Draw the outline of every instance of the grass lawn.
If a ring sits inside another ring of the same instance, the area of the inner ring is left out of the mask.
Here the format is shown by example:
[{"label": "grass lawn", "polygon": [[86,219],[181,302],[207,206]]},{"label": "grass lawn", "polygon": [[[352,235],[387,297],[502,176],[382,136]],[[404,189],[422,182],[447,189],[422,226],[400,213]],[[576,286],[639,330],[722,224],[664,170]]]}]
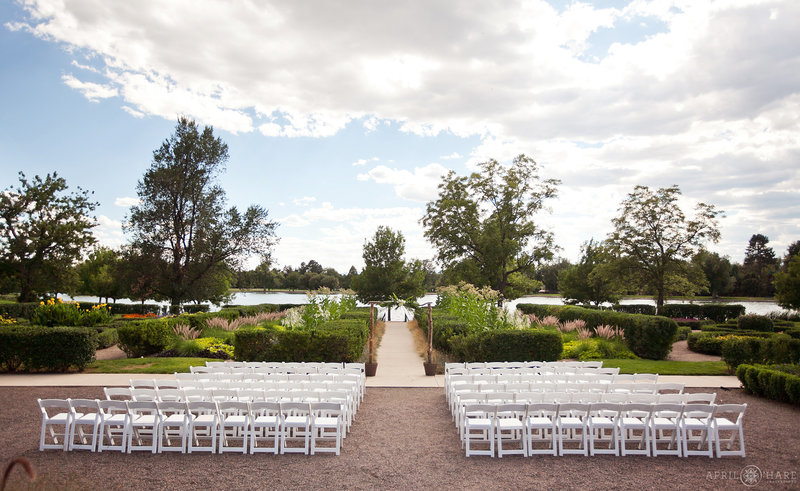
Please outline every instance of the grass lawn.
[{"label": "grass lawn", "polygon": [[84,373],[107,373],[111,374],[124,373],[155,373],[162,374],[179,372],[177,373],[190,372],[189,366],[204,366],[206,361],[216,361],[213,359],[208,358],[186,357],[177,357],[173,358],[137,358],[96,361],[87,366]]},{"label": "grass lawn", "polygon": [[721,361],[703,361],[699,362],[687,361],[650,360],[640,359],[608,359],[603,361],[603,367],[619,367],[622,374],[645,373],[656,373],[662,375],[729,375],[727,365]]}]

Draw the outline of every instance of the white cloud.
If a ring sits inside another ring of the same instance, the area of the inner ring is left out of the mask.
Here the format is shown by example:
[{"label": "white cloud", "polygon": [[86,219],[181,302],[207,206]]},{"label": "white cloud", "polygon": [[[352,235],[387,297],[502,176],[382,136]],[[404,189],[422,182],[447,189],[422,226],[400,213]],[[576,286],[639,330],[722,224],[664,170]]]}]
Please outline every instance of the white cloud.
[{"label": "white cloud", "polygon": [[118,96],[118,89],[110,85],[105,85],[81,81],[71,75],[63,75],[62,79],[66,85],[81,92],[87,99],[93,102],[97,102],[101,99],[105,99]]},{"label": "white cloud", "polygon": [[114,202],[115,206],[127,208],[133,206],[139,205],[142,201],[138,198],[132,197],[117,197]]},{"label": "white cloud", "polygon": [[[782,209],[765,208],[783,195],[799,201],[800,113],[800,3],[792,0],[740,0],[728,2],[691,2],[680,0],[615,2],[616,9],[598,8],[589,2],[571,3],[559,11],[544,0],[475,2],[458,9],[443,0],[389,7],[379,2],[347,8],[328,2],[285,2],[277,3],[174,0],[167,5],[156,0],[132,2],[29,0],[22,7],[30,13],[27,22],[6,24],[10,30],[25,30],[92,60],[94,84],[65,74],[64,82],[94,101],[119,96],[122,108],[134,117],[157,116],[172,120],[180,113],[231,132],[258,132],[270,137],[331,137],[355,121],[370,133],[387,124],[416,135],[479,136],[482,142],[465,157],[468,170],[491,157],[505,162],[521,152],[537,158],[547,176],[564,179],[562,200],[590,201],[592,210],[581,213],[571,204],[564,205],[572,224],[569,234],[588,235],[613,217],[608,215],[635,184],[655,186],[679,184],[690,199],[716,202],[737,212],[738,221],[724,240],[743,245],[751,235],[779,224],[798,235],[797,223],[783,218]],[[433,177],[444,167],[431,165],[412,169],[377,166],[356,179],[393,185],[398,196],[420,202],[431,198]],[[360,159],[354,166],[367,166],[369,159]],[[632,35],[628,23],[643,33]],[[74,65],[90,72],[85,62]]]},{"label": "white cloud", "polygon": [[351,164],[353,165],[351,166],[362,166],[366,165],[369,161],[377,161],[381,160],[377,157],[373,157],[369,159],[359,159]]},{"label": "white cloud", "polygon": [[356,178],[360,181],[372,180],[380,184],[388,184],[393,186],[397,196],[411,201],[426,202],[434,199],[437,195],[437,188],[442,178],[449,170],[438,163],[432,163],[424,167],[414,167],[413,172],[403,169],[395,169],[380,165],[375,167],[365,174],[359,174]]},{"label": "white cloud", "polygon": [[462,156],[457,152],[453,152],[452,154],[445,156],[441,156],[440,158],[444,160],[457,159],[462,158]]},{"label": "white cloud", "polygon": [[293,201],[294,204],[300,206],[309,206],[315,202],[317,198],[313,197],[306,196],[301,198],[295,199]]},{"label": "white cloud", "polygon": [[97,218],[98,225],[94,228],[92,230],[94,236],[100,245],[112,248],[118,248],[122,246],[125,241],[124,240],[122,228],[122,222],[110,218],[104,215],[99,215]]}]

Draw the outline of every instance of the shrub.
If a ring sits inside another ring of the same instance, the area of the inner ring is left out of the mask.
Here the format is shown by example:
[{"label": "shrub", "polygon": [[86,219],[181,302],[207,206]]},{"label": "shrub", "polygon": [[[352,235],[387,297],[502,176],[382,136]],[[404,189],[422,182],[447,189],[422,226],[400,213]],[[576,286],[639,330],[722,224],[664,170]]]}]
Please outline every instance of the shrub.
[{"label": "shrub", "polygon": [[15,327],[0,330],[0,364],[4,365],[7,370],[18,370],[22,365],[26,370],[67,371],[72,367],[82,370],[92,361],[98,344],[97,333],[94,329],[67,327],[46,328],[42,327]]},{"label": "shrub", "polygon": [[665,317],[597,310],[571,306],[532,306],[528,304],[522,304],[527,305],[526,309],[540,317],[548,315],[554,315],[562,322],[580,319],[586,322],[587,327],[593,329],[600,325],[606,324],[619,327],[623,330],[625,339],[628,346],[637,356],[650,359],[664,359],[670,351],[677,331],[677,324],[672,320]]},{"label": "shrub", "polygon": [[687,335],[688,347],[693,352],[720,356],[722,353],[722,345],[726,339],[721,336],[717,336],[709,333],[691,333]]},{"label": "shrub", "polygon": [[743,337],[737,337],[731,336],[726,338],[722,344],[721,354],[723,359],[732,371],[741,364],[750,363],[755,363],[759,361],[760,341],[758,338]]},{"label": "shrub", "polygon": [[30,319],[33,312],[40,305],[39,302],[26,302],[22,303],[0,303],[0,313],[7,317]]},{"label": "shrub", "polygon": [[664,304],[659,311],[659,315],[674,318],[710,319],[716,322],[724,322],[729,319],[735,319],[745,313],[745,307],[738,304]]},{"label": "shrub", "polygon": [[679,324],[677,331],[677,340],[682,341],[687,339],[689,335],[692,331],[692,328],[688,326],[680,326]]},{"label": "shrub", "polygon": [[98,334],[98,344],[97,348],[102,349],[107,348],[113,346],[118,343],[118,333],[116,328],[103,328]]},{"label": "shrub", "polygon": [[788,335],[793,338],[798,339],[800,339],[800,328],[790,328],[784,330],[784,334]]},{"label": "shrub", "polygon": [[562,353],[561,358],[574,358],[582,361],[586,360],[603,359],[633,359],[637,356],[631,352],[624,343],[618,340],[608,340],[600,338],[580,340],[573,341],[564,344],[564,348]]},{"label": "shrub", "polygon": [[126,353],[128,357],[139,357],[160,352],[168,348],[175,338],[170,323],[158,320],[142,321],[132,322],[118,328],[119,344],[120,348]]},{"label": "shrub", "polygon": [[93,326],[110,322],[113,318],[106,304],[91,305],[84,308],[77,302],[64,302],[60,299],[50,299],[41,303],[33,311],[30,317],[31,324],[51,327],[54,326]]},{"label": "shrub", "polygon": [[770,332],[774,331],[774,323],[770,317],[752,314],[740,316],[737,320],[737,327],[741,330],[747,330],[763,332]]},{"label": "shrub", "polygon": [[352,362],[359,358],[363,352],[369,333],[368,325],[365,320],[351,319],[342,319],[335,321],[322,322],[314,329],[300,329],[286,330],[282,326],[266,325],[262,327],[240,329],[234,333],[234,359],[241,361],[287,361],[291,362],[310,361]]},{"label": "shrub", "polygon": [[612,307],[612,310],[619,312],[632,314],[655,315],[656,313],[656,308],[654,305],[646,304],[629,304],[627,305],[616,305]]},{"label": "shrub", "polygon": [[561,337],[557,331],[537,329],[495,329],[464,336],[454,336],[451,340],[451,345],[454,356],[463,361],[554,361],[559,359],[563,349]]}]

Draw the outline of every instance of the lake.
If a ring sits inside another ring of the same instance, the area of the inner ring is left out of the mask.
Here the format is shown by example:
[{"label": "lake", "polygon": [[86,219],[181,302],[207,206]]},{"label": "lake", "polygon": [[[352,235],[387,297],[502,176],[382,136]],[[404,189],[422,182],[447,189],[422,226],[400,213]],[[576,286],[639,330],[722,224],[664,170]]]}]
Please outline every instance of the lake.
[{"label": "lake", "polygon": [[[298,293],[267,292],[269,293],[249,292],[245,293],[235,293],[230,303],[237,305],[254,305],[267,303],[272,304],[292,304],[301,305],[309,302],[306,294]],[[697,301],[691,302],[683,300],[671,300],[666,303],[731,303],[744,305],[748,314],[766,315],[772,312],[781,312],[785,311],[773,301],[712,302],[708,301]],[[520,303],[542,304],[549,305],[563,305],[562,297],[542,296],[527,296],[507,303],[506,307],[511,308]],[[654,300],[645,298],[621,300],[620,304],[644,304],[655,305]],[[429,294],[418,299],[420,304],[428,302],[435,302],[437,297],[435,294]],[[85,302],[92,302],[97,301],[97,297],[76,296],[74,300]],[[119,299],[118,303],[133,303],[128,299]],[[212,305],[212,311],[220,308]],[[69,296],[64,296],[65,300],[70,300]]]}]

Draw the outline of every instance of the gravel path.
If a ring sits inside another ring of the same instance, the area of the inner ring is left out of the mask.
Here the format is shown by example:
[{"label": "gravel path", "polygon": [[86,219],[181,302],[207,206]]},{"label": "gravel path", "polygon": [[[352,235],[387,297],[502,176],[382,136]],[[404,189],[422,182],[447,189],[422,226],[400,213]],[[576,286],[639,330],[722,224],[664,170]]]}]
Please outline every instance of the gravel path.
[{"label": "gravel path", "polygon": [[721,357],[719,356],[705,354],[692,351],[688,349],[688,341],[684,340],[673,343],[672,350],[666,359],[676,361],[721,361]]},{"label": "gravel path", "polygon": [[[737,480],[745,465],[757,465],[766,475],[756,489],[799,488],[800,448],[797,437],[800,408],[752,397],[739,390],[718,391],[717,402],[747,402],[748,408],[745,420],[746,459],[729,457],[724,459],[628,456],[504,457],[465,457],[445,404],[442,389],[408,388],[370,388],[339,456],[265,455],[132,454],[48,451],[38,452],[38,438],[41,418],[35,398],[102,397],[101,387],[1,387],[0,462],[19,456],[29,458],[39,474],[38,489],[421,489],[747,489]],[[13,471],[10,489],[20,489],[25,481],[21,468]],[[782,481],[775,480],[777,471],[790,474]],[[695,393],[709,390],[691,389]]]}]

